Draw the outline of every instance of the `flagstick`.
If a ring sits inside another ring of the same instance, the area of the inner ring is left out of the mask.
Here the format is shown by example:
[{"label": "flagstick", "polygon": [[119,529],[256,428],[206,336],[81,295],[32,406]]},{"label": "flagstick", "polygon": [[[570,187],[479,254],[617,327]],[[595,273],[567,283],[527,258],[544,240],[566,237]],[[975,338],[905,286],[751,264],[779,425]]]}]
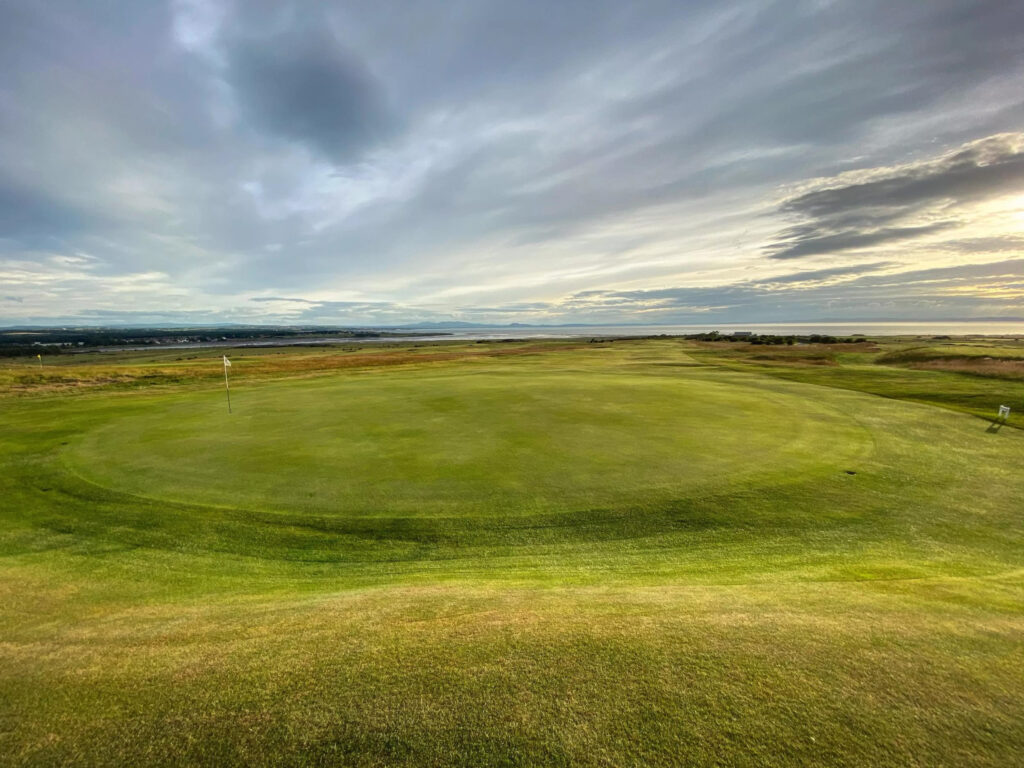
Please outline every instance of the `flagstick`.
[{"label": "flagstick", "polygon": [[228,411],[230,415],[232,412],[231,408],[230,393],[228,378],[228,366],[225,357],[224,372],[225,384],[227,399]]}]

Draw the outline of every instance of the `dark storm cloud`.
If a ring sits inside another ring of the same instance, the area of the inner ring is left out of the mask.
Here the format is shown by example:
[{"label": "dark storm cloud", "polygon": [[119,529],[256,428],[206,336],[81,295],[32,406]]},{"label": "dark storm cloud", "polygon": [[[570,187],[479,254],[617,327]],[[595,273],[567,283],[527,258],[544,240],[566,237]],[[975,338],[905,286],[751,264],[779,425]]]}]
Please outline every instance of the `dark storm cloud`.
[{"label": "dark storm cloud", "polygon": [[102,223],[85,211],[64,203],[47,194],[0,175],[0,241],[7,239],[15,240],[25,245],[33,246],[97,226]]},{"label": "dark storm cloud", "polygon": [[[779,240],[768,248],[773,259],[786,259],[876,246],[888,242],[916,238],[956,226],[958,212],[965,207],[990,198],[1024,191],[1024,142],[1019,134],[995,136],[971,143],[941,158],[880,172],[863,180],[845,180],[841,177],[833,184],[826,181],[824,187],[790,197],[779,206],[779,214],[798,219],[800,223],[783,231]],[[897,222],[907,222],[938,205],[945,220],[925,224],[893,226]]]},{"label": "dark storm cloud", "polygon": [[800,227],[784,231],[782,236],[783,240],[772,247],[771,257],[775,259],[788,259],[814,255],[829,254],[854,249],[860,249],[895,241],[907,240],[949,229],[957,224],[950,221],[915,227],[886,227],[867,232],[849,230],[824,234],[819,228]]},{"label": "dark storm cloud", "polygon": [[829,218],[858,211],[881,211],[883,216],[898,217],[907,209],[936,200],[965,203],[1024,189],[1024,146],[1019,135],[993,136],[973,143],[936,161],[901,168],[882,178],[812,191],[787,200],[781,207],[782,212],[818,218]]},{"label": "dark storm cloud", "polygon": [[387,109],[382,88],[363,63],[334,36],[324,18],[314,10],[301,12],[294,9],[277,28],[267,32],[249,32],[234,36],[228,44],[228,80],[251,128],[303,143],[317,150],[332,162],[346,162],[390,136],[397,129],[397,120]]}]

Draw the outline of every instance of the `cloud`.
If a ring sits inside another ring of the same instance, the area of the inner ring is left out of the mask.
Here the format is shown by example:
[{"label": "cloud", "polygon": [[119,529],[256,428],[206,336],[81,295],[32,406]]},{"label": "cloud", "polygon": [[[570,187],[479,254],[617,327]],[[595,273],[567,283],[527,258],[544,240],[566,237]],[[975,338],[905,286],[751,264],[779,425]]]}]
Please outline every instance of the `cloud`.
[{"label": "cloud", "polygon": [[[833,178],[816,180],[806,189],[784,200],[778,207],[779,214],[797,219],[799,223],[783,231],[778,240],[767,248],[773,259],[785,259],[865,248],[890,242],[917,238],[960,226],[962,214],[973,205],[985,200],[1024,190],[1024,133],[998,135],[971,142],[936,158],[889,168],[877,168],[845,173]],[[923,223],[930,217],[941,220]]]},{"label": "cloud", "polygon": [[972,317],[1024,318],[1024,258],[997,262],[920,270],[898,270],[885,263],[791,273],[781,276],[721,285],[619,291],[613,290],[580,292],[550,306],[549,313],[565,312],[597,322],[621,322],[641,314],[647,322],[670,323],[851,321],[864,320],[866,309],[881,321],[912,317],[921,320],[964,319]]},{"label": "cloud", "polygon": [[94,214],[64,202],[45,192],[13,179],[5,178],[0,172],[0,243],[6,239],[32,246],[68,236],[100,225]]},{"label": "cloud", "polygon": [[[718,108],[697,131],[697,136],[805,146],[845,143],[855,139],[871,122],[917,115],[948,99],[951,92],[1010,72],[1022,62],[1018,40],[1020,20],[1006,3],[996,0],[936,2],[928,10],[876,0],[847,3],[782,2],[741,4],[723,42],[730,52],[709,86],[720,88],[713,101]],[[757,84],[757,88],[735,90],[722,75]],[[682,83],[679,96],[691,95],[696,89],[694,82]]]},{"label": "cloud", "polygon": [[315,305],[319,305],[321,302],[301,298],[289,297],[253,297],[248,300],[250,301],[259,303],[274,302],[283,302],[304,304]]},{"label": "cloud", "polygon": [[849,277],[871,272],[876,272],[896,265],[895,263],[882,261],[869,263],[811,270],[804,270],[779,276],[768,277],[752,281],[753,284],[763,285],[796,284],[812,284],[849,278]]},{"label": "cloud", "polygon": [[227,43],[227,79],[250,128],[305,144],[332,162],[345,163],[357,159],[362,152],[390,137],[397,128],[397,121],[387,108],[382,87],[365,65],[332,33],[328,18],[314,9],[284,6],[284,19],[268,29],[233,34]]},{"label": "cloud", "polygon": [[871,312],[870,320],[915,320],[1024,319],[1024,258],[993,262],[927,269],[901,270],[898,265],[884,262],[794,272],[735,283],[644,289],[610,289],[581,291],[548,301],[517,305],[464,305],[455,312],[401,303],[346,301],[310,301],[297,308],[249,313],[233,310],[153,310],[89,309],[57,316],[26,315],[22,323],[140,325],[146,323],[213,324],[230,322],[393,327],[454,320],[489,324],[515,321],[541,324],[580,323],[606,324],[645,323],[656,325],[686,324],[855,322],[865,322],[865,309]]},{"label": "cloud", "polygon": [[934,200],[968,202],[1020,190],[1024,181],[1024,133],[997,135],[974,141],[932,160],[885,169],[852,172],[840,178],[846,184],[807,192],[785,202],[783,210],[816,216],[827,216],[853,209],[899,210]]},{"label": "cloud", "polygon": [[[669,317],[673,306],[722,316],[778,298],[856,287],[856,274],[830,271],[886,262],[878,274],[1004,258],[1019,252],[1021,175],[1019,132],[1024,115],[1019,83],[1024,74],[1023,19],[1012,3],[996,0],[945,0],[933,3],[782,1],[566,0],[403,2],[184,0],[143,4],[132,0],[55,0],[45,3],[0,3],[0,280],[25,301],[2,303],[0,323],[97,311],[179,312],[202,318],[379,322],[504,317],[528,322],[593,317]],[[713,286],[674,305],[672,295],[634,301],[621,292],[681,285]],[[857,300],[865,315],[885,314],[862,293]],[[794,263],[806,267],[802,275],[775,277]]]},{"label": "cloud", "polygon": [[939,249],[965,253],[995,253],[1009,251],[1024,253],[1024,237],[1009,235],[1002,236],[976,237],[945,241],[938,245]]},{"label": "cloud", "polygon": [[956,226],[956,222],[946,221],[922,226],[896,227],[886,227],[864,232],[849,230],[824,234],[818,228],[800,227],[788,229],[782,234],[783,240],[771,246],[771,257],[775,259],[788,259],[821,254],[830,254],[849,250],[866,248],[891,242],[912,239],[945,230]]}]

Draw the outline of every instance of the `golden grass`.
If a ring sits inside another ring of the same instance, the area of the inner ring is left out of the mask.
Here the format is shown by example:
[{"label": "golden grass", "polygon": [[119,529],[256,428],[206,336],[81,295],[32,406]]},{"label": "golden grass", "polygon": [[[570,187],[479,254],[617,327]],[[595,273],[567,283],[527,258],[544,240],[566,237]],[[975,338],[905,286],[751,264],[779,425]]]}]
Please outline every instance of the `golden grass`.
[{"label": "golden grass", "polygon": [[72,394],[79,391],[106,388],[177,385],[204,380],[216,380],[222,378],[221,355],[226,353],[234,362],[233,375],[251,377],[291,377],[345,370],[447,363],[528,355],[577,349],[585,343],[542,343],[500,345],[416,346],[396,348],[392,346],[324,351],[305,349],[289,349],[284,353],[268,354],[247,349],[205,351],[205,357],[193,356],[187,360],[176,360],[167,355],[158,362],[137,362],[131,358],[85,359],[80,364],[74,361],[42,368],[22,362],[0,365],[0,397],[33,394]]},{"label": "golden grass", "polygon": [[959,358],[944,358],[903,364],[907,367],[922,370],[938,370],[982,376],[1020,380],[1024,380],[1024,359],[1003,359],[988,357],[963,357]]},{"label": "golden grass", "polygon": [[745,342],[697,342],[695,346],[701,349],[712,351],[723,358],[734,359],[741,359],[746,362],[761,363],[769,363],[773,365],[808,366],[837,366],[837,356],[843,353],[854,352],[875,352],[879,348],[873,344],[805,344],[783,345],[757,345]]}]

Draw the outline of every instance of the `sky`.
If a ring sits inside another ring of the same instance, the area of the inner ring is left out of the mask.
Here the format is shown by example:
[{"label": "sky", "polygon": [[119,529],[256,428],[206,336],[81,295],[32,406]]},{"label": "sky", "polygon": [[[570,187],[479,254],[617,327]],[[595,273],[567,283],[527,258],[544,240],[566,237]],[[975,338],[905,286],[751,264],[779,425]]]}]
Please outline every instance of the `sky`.
[{"label": "sky", "polygon": [[321,2],[238,0],[0,0],[0,325],[208,323],[387,325],[456,321],[494,324],[783,322],[1024,318],[1024,12],[1008,0],[665,0],[392,0]]}]

